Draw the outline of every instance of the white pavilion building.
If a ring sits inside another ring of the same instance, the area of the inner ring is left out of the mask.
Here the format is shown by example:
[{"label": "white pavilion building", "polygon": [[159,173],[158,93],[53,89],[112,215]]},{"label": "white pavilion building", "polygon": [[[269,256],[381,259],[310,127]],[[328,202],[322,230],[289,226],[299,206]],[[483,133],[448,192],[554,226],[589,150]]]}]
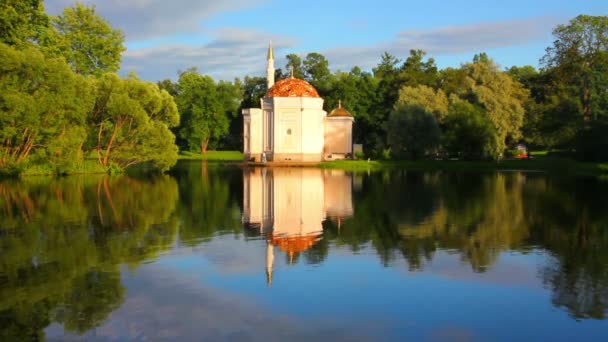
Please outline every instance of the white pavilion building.
[{"label": "white pavilion building", "polygon": [[328,115],[323,109],[324,100],[320,97],[316,89],[306,81],[292,77],[274,82],[274,54],[271,44],[268,49],[267,62],[267,93],[261,100],[261,108],[243,109],[244,157],[246,161],[305,162],[351,158],[353,150],[352,143],[352,128],[354,119],[341,105]]}]

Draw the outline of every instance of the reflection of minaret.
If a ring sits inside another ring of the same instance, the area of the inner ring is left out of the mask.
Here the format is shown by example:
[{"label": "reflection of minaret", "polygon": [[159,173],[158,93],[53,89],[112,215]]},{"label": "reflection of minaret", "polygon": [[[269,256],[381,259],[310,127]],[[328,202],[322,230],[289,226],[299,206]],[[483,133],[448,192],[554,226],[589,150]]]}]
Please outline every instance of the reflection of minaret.
[{"label": "reflection of minaret", "polygon": [[272,284],[272,276],[274,260],[274,246],[269,242],[271,241],[267,241],[266,265],[267,286],[271,286]]}]

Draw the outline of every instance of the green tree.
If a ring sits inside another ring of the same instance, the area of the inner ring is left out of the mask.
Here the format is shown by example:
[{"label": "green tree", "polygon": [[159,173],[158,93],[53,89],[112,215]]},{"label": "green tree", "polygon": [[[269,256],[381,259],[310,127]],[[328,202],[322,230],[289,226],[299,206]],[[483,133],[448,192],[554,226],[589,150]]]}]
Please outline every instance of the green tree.
[{"label": "green tree", "polygon": [[388,141],[391,148],[391,153],[398,158],[405,158],[418,159],[430,155],[438,147],[440,140],[440,131],[436,120],[432,113],[427,112],[421,106],[397,106],[391,114],[387,123]]},{"label": "green tree", "polygon": [[180,130],[180,136],[189,143],[188,144],[192,150],[200,149],[202,154],[206,153],[210,141],[222,138],[227,132],[229,128],[229,120],[226,114],[223,102],[218,91],[217,86],[211,77],[200,75],[197,70],[192,69],[181,74],[178,82],[179,86],[179,94],[176,100],[178,105],[179,111],[182,117],[182,124]]},{"label": "green tree", "polygon": [[332,75],[329,69],[329,62],[322,54],[314,52],[312,53],[308,53],[303,63],[304,79],[311,83],[319,92],[322,97],[326,96],[330,91],[330,84]]},{"label": "green tree", "polygon": [[506,148],[509,142],[518,142],[521,138],[521,129],[524,123],[525,105],[530,93],[522,85],[507,74],[499,70],[497,65],[485,54],[475,55],[473,63],[464,64],[462,68],[466,74],[466,87],[458,92],[461,98],[481,108],[487,113],[488,117],[494,128],[495,133],[493,146],[495,150],[491,155],[501,156]]},{"label": "green tree", "polygon": [[47,58],[34,47],[27,47],[20,52],[0,42],[0,169],[20,168],[30,160],[42,160],[55,166],[58,172],[81,160],[80,149],[86,137],[86,114],[90,112],[93,104],[93,88],[91,80],[73,73],[63,59]]},{"label": "green tree", "polygon": [[450,105],[449,113],[444,122],[443,144],[446,149],[450,154],[460,156],[466,159],[481,159],[488,156],[497,157],[492,155],[496,149],[491,145],[494,143],[494,129],[486,114],[482,109],[464,101],[459,101]]},{"label": "green tree", "polygon": [[96,151],[99,162],[102,166],[107,167],[113,163],[123,168],[146,162],[152,162],[159,170],[166,170],[177,162],[177,146],[175,146],[175,137],[169,129],[179,124],[179,116],[175,102],[169,93],[160,90],[156,84],[139,80],[136,76],[131,75],[126,79],[121,79],[115,74],[104,74],[97,82],[97,97],[93,113],[89,118],[90,138],[89,147]]},{"label": "green tree", "polygon": [[305,75],[304,70],[302,59],[301,57],[296,54],[288,54],[286,57],[287,61],[286,66],[287,74],[296,78],[303,79]]},{"label": "green tree", "polygon": [[60,44],[64,56],[75,72],[82,74],[99,76],[107,72],[116,72],[120,67],[121,55],[126,49],[124,45],[124,34],[120,30],[112,28],[106,20],[97,14],[94,6],[88,7],[81,3],[77,3],[74,7],[66,7],[61,15],[53,19],[53,24],[61,36]]},{"label": "green tree", "polygon": [[420,85],[415,87],[405,86],[399,91],[399,96],[395,106],[418,106],[422,108],[426,111],[434,115],[438,122],[442,122],[448,112],[448,99],[444,92],[440,89],[436,91],[434,89],[424,85]]},{"label": "green tree", "polygon": [[602,106],[608,96],[606,90],[608,86],[608,16],[596,16],[580,15],[570,21],[568,25],[559,25],[552,31],[555,38],[553,45],[547,49],[542,62],[547,68],[553,69],[558,76],[559,81],[566,86],[568,91],[579,99],[582,115],[585,121],[597,118],[600,113],[606,113],[605,106]]},{"label": "green tree", "polygon": [[370,72],[363,72],[359,67],[353,67],[349,73],[341,72],[337,72],[332,76],[331,91],[325,99],[325,108],[328,112],[338,107],[339,100],[342,100],[342,106],[348,110],[355,118],[354,133],[354,141],[371,147],[380,138],[374,128],[382,124],[376,121],[378,119],[373,112],[376,101],[378,81]]},{"label": "green tree", "polygon": [[425,62],[424,59],[426,52],[419,50],[410,50],[410,55],[401,66],[399,76],[399,87],[407,86],[414,87],[420,85],[424,85],[430,87],[434,86],[438,77],[438,70],[436,66],[434,58],[428,58]]},{"label": "green tree", "polygon": [[45,12],[43,0],[2,0],[0,3],[0,42],[10,45],[15,45],[27,42],[36,42],[49,28],[49,19]]}]

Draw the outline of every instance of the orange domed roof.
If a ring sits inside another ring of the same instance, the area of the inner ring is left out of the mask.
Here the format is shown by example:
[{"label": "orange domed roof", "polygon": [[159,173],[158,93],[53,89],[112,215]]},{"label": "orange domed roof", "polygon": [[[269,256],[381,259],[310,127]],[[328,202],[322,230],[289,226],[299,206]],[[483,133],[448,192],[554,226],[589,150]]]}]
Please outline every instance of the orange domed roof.
[{"label": "orange domed roof", "polygon": [[290,77],[291,78],[284,79],[277,82],[267,91],[266,97],[309,97],[318,98],[320,97],[316,90],[312,85],[307,82],[303,80]]},{"label": "orange domed roof", "polygon": [[352,117],[352,116],[348,111],[343,108],[342,109],[341,99],[339,102],[339,107],[333,110],[329,113],[328,117]]}]

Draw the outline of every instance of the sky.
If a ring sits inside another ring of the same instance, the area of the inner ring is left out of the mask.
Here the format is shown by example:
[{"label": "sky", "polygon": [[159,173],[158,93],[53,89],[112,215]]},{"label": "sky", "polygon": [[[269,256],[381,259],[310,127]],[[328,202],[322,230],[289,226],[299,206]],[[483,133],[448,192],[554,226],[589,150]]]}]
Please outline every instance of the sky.
[{"label": "sky", "polygon": [[[309,0],[305,1],[249,0],[83,0],[86,5],[95,5],[98,13],[125,33],[127,50],[123,56],[121,73],[135,72],[147,80],[176,79],[178,72],[193,67],[217,79],[231,80],[236,77],[265,75],[267,43],[272,40],[276,58],[276,67],[285,67],[285,55],[295,53],[303,57],[310,52],[318,52],[326,56],[332,70],[349,71],[354,65],[368,71],[379,63],[381,54],[386,51],[402,59],[407,58],[410,49],[421,49],[434,58],[440,68],[451,66],[456,67],[471,60],[475,53],[485,52],[503,67],[528,64],[538,67],[545,50],[553,41],[551,31],[556,25],[563,24],[580,14],[597,15],[608,15],[608,1],[604,0],[467,0],[378,0],[374,1],[346,0]],[[76,0],[45,0],[47,12],[54,15],[61,13],[62,9],[74,4]]]}]

